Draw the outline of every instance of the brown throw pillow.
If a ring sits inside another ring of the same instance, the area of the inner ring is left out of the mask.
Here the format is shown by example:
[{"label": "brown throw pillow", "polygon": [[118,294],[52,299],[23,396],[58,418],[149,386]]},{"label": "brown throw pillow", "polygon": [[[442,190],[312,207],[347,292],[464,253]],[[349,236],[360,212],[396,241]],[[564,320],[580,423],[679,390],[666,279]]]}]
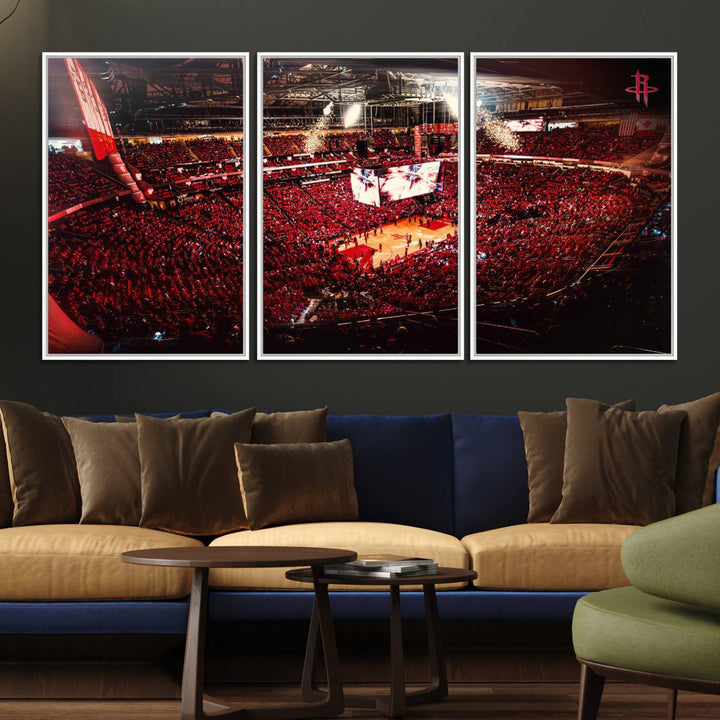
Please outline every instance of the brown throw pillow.
[{"label": "brown throw pillow", "polygon": [[64,417],[63,421],[72,441],[80,484],[82,506],[81,523],[138,526],[140,518],[141,501],[140,462],[138,448],[138,432],[136,423],[94,423],[79,419]]},{"label": "brown throw pillow", "polygon": [[[269,413],[258,412],[255,417],[252,429],[251,442],[258,444],[298,443],[308,443],[325,442],[327,438],[326,430],[328,407],[313,410]],[[210,417],[221,417],[227,414],[216,410]]]},{"label": "brown throw pillow", "polygon": [[74,456],[70,438],[62,422],[58,417],[42,412],[27,404],[10,401],[0,401],[0,414],[6,443],[7,461],[14,507],[13,525],[18,526],[38,524],[78,523],[81,505],[80,491]]},{"label": "brown throw pillow", "polygon": [[[561,503],[562,495],[565,442],[567,427],[567,411],[545,412],[531,412],[519,411],[518,415],[523,432],[528,470],[529,504],[528,523],[549,522]],[[635,399],[620,402],[613,407],[631,411],[635,410]]]},{"label": "brown throw pillow", "polygon": [[14,509],[7,458],[7,453],[5,441],[1,423],[0,424],[0,528],[10,527],[12,524],[13,513]]},{"label": "brown throw pillow", "polygon": [[556,523],[607,523],[644,525],[672,516],[676,510],[674,489],[680,432],[688,413],[681,411],[635,413],[610,407],[593,400],[568,398],[566,402],[568,413],[563,482],[562,501],[551,522]]},{"label": "brown throw pillow", "polygon": [[703,503],[703,497],[707,480],[709,465],[720,421],[720,392],[694,401],[672,406],[663,404],[658,411],[662,413],[676,411],[684,411],[688,414],[680,433],[678,464],[675,490],[678,514],[684,513],[700,508]]},{"label": "brown throw pillow", "polygon": [[189,535],[216,535],[247,527],[234,457],[234,444],[249,442],[255,409],[251,408],[222,418],[178,419],[160,419],[137,415],[138,443],[141,467],[141,489],[142,501],[141,526]]},{"label": "brown throw pillow", "polygon": [[350,441],[346,439],[328,443],[303,443],[266,445],[248,444],[235,444],[235,451],[244,507],[250,529],[255,530],[272,525],[312,522],[358,520],[358,505],[354,482],[353,457]]}]

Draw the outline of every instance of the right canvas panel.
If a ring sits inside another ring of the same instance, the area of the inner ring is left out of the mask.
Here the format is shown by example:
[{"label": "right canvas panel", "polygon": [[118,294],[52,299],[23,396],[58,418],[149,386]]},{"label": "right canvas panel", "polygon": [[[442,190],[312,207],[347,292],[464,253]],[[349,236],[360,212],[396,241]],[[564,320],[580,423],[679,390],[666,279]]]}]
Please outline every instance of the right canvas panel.
[{"label": "right canvas panel", "polygon": [[472,54],[472,103],[475,153],[473,209],[474,267],[472,287],[471,359],[677,359],[676,295],[675,76],[675,54]]}]

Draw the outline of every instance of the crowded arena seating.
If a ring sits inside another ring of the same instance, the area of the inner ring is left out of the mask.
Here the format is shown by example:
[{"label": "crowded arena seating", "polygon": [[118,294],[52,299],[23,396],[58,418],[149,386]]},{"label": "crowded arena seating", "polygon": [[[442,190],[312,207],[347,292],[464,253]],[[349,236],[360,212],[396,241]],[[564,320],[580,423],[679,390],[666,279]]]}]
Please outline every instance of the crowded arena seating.
[{"label": "crowded arena seating", "polygon": [[443,218],[453,225],[457,225],[457,163],[446,162],[442,191],[432,196],[402,200],[378,208],[359,203],[353,198],[347,174],[332,177],[326,181],[309,184],[283,181],[274,173],[266,179],[263,199],[264,237],[264,310],[266,326],[291,325],[300,321],[312,297],[319,299],[310,316],[302,321],[321,322],[352,321],[363,318],[453,307],[457,306],[457,233],[453,232],[443,241],[409,255],[384,262],[374,270],[336,251],[335,244],[358,234],[411,217],[426,220]]},{"label": "crowded arena seating", "polygon": [[219,138],[200,138],[186,141],[186,146],[195,157],[201,161],[218,161],[228,159],[236,156],[235,151],[231,143]]},{"label": "crowded arena seating", "polygon": [[482,162],[477,165],[477,255],[476,262],[478,305],[530,302],[565,287],[615,239],[629,221],[647,213],[648,200],[623,174],[581,169],[532,164]]},{"label": "crowded arena seating", "polygon": [[210,195],[200,194],[166,212],[155,209],[134,207],[130,203],[114,202],[75,213],[51,226],[49,241],[49,291],[64,310],[84,329],[100,336],[108,344],[127,338],[181,338],[189,346],[216,352],[236,352],[242,347],[243,258],[242,251],[242,191],[241,187]]},{"label": "crowded arena seating", "polygon": [[114,193],[124,189],[119,183],[97,172],[90,164],[71,154],[50,152],[48,158],[48,211],[50,215],[61,210],[78,204],[84,201]]},{"label": "crowded arena seating", "polygon": [[[515,133],[520,145],[519,150],[512,150],[512,154],[550,157],[561,157],[612,162],[620,161],[635,156],[658,142],[660,135],[652,133],[647,135],[619,136],[619,124],[593,126],[580,126],[576,128],[561,128],[548,131]],[[492,140],[480,126],[477,133],[477,152],[485,154],[508,154],[508,150]]]},{"label": "crowded arena seating", "polygon": [[143,142],[128,143],[121,153],[126,160],[141,170],[148,170],[197,162],[197,158],[192,155],[184,141],[180,140],[166,140],[161,143],[154,144]]}]

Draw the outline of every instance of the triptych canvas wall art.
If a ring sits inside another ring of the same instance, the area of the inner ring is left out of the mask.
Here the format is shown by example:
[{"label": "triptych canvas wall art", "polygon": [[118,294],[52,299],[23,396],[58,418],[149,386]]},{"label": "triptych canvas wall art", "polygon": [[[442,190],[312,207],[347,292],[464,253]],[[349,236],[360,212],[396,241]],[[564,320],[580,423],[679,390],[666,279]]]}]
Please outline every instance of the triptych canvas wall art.
[{"label": "triptych canvas wall art", "polygon": [[[260,53],[257,57],[257,96],[249,98],[248,54],[47,54],[44,59],[44,359],[247,359],[250,355],[249,312],[257,312],[256,355],[263,360],[456,360],[465,357],[465,309],[470,313],[469,355],[472,360],[543,359],[675,359],[676,346],[675,71],[673,54],[473,54],[470,60],[470,128],[466,126],[462,53]],[[257,243],[254,278],[249,264],[249,243]]]}]

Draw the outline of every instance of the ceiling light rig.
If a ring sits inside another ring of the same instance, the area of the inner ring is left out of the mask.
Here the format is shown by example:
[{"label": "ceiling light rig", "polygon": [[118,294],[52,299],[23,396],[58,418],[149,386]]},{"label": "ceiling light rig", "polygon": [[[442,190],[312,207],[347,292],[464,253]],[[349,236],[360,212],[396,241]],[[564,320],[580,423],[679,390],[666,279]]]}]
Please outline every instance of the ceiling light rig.
[{"label": "ceiling light rig", "polygon": [[363,110],[363,103],[354,103],[347,108],[343,120],[344,127],[347,129],[357,124],[361,117]]}]

